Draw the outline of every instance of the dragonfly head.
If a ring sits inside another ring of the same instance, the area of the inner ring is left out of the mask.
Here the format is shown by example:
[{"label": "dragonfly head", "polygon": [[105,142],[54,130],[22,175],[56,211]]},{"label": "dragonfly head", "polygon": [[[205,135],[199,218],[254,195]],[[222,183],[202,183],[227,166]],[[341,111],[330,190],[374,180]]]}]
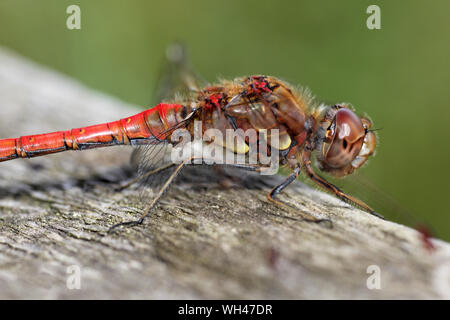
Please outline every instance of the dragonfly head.
[{"label": "dragonfly head", "polygon": [[376,137],[374,132],[370,130],[372,123],[368,118],[358,116],[345,104],[339,104],[326,109],[320,123],[318,144],[317,145],[317,159],[321,170],[338,177],[346,176],[364,165],[370,156],[374,154],[376,143]]}]

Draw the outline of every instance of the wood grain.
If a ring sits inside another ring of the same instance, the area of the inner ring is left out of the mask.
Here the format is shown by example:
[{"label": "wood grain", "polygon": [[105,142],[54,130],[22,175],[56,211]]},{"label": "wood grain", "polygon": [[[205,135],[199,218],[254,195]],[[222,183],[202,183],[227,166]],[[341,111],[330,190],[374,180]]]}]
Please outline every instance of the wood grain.
[{"label": "wood grain", "polygon": [[[216,171],[204,167],[188,169],[170,190],[144,225],[109,234],[105,233],[112,224],[138,217],[143,205],[137,189],[115,192],[116,183],[131,178],[127,165],[131,150],[127,146],[82,152],[70,152],[27,160],[16,160],[2,163],[0,169],[0,299],[32,298],[61,299],[117,298],[122,299],[200,298],[327,299],[449,298],[450,245],[434,238],[435,252],[425,250],[417,232],[405,226],[375,218],[332,197],[298,182],[282,196],[284,200],[319,217],[329,217],[334,223],[334,229],[302,221],[295,214],[280,210],[267,202],[265,192],[281,178],[277,176],[266,177],[247,173],[226,171],[235,181],[226,189]],[[84,87],[73,80],[30,62],[4,49],[0,49],[0,138],[6,138],[83,126],[120,119],[138,111],[132,106]],[[366,269],[372,265],[379,266],[381,274],[381,290],[368,290],[366,283],[369,276]],[[81,271],[81,290],[67,288],[69,266],[78,266]]]}]

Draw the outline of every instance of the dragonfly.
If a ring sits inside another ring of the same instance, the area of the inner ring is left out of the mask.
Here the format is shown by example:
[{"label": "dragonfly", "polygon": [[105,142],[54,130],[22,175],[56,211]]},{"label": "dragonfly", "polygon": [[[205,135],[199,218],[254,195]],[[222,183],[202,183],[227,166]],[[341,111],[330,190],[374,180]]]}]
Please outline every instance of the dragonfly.
[{"label": "dragonfly", "polygon": [[[159,161],[157,147],[165,145],[177,146],[178,142],[173,139],[177,131],[182,130],[190,134],[191,138],[195,136],[195,123],[201,123],[202,135],[209,129],[214,129],[226,136],[229,131],[237,133],[236,138],[240,142],[217,139],[203,143],[215,145],[237,155],[247,155],[250,145],[264,141],[270,148],[270,154],[276,154],[280,166],[291,172],[283,181],[269,190],[267,194],[268,201],[287,210],[294,210],[290,205],[278,199],[278,195],[303,172],[312,182],[346,202],[354,205],[379,218],[384,218],[362,201],[345,192],[316,172],[320,171],[335,177],[343,177],[351,174],[366,164],[375,151],[378,140],[368,117],[358,115],[349,102],[327,105],[316,102],[309,91],[296,89],[286,82],[272,76],[255,75],[220,81],[215,84],[199,87],[197,79],[185,70],[181,82],[187,94],[175,96],[172,101],[162,102],[140,113],[112,122],[68,130],[0,140],[0,162],[21,158],[31,158],[71,150],[85,150],[109,146],[128,145],[137,147],[138,175],[122,187],[128,187],[172,167],[170,175],[163,181],[154,198],[148,203],[139,219],[120,223],[112,226],[110,231],[120,226],[141,225],[180,172],[188,165],[197,160],[204,164],[206,159],[191,157],[180,162],[163,164]],[[225,164],[238,169],[261,173],[267,166],[258,152],[255,164],[229,163]],[[318,218],[308,213],[296,210],[303,220],[332,226],[332,220],[325,218]],[[256,132],[253,141],[240,133],[251,129]],[[277,142],[267,132],[275,129],[278,134]],[[167,87],[163,84],[159,91],[168,97]]]}]

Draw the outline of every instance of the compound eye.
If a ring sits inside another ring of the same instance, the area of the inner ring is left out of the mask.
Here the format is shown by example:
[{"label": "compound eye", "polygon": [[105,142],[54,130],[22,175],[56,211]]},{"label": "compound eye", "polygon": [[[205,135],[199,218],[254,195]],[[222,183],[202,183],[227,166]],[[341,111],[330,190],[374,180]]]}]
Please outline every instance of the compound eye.
[{"label": "compound eye", "polygon": [[334,121],[335,130],[334,131],[334,135],[325,156],[325,161],[330,167],[339,168],[346,166],[358,155],[361,150],[363,144],[365,133],[365,129],[361,120],[354,112],[346,108],[341,108],[336,114]]}]

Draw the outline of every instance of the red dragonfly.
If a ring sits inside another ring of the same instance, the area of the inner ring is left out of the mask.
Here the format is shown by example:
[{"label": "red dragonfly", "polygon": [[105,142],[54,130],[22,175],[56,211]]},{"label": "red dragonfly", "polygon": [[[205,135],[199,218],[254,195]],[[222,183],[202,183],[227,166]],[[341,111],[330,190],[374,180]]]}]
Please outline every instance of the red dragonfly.
[{"label": "red dragonfly", "polygon": [[[288,84],[274,77],[258,75],[220,82],[215,85],[192,89],[193,98],[188,101],[173,101],[173,103],[161,103],[138,114],[113,122],[64,131],[0,140],[0,161],[41,156],[68,150],[83,150],[102,147],[122,145],[134,145],[143,148],[144,161],[147,165],[151,160],[154,146],[173,142],[172,136],[179,129],[184,129],[194,137],[194,122],[199,121],[202,125],[203,133],[212,127],[225,135],[227,130],[236,131],[254,129],[257,133],[256,142],[266,141],[269,145],[275,145],[268,135],[262,133],[270,129],[278,129],[277,149],[272,148],[271,153],[277,153],[280,165],[289,169],[291,173],[284,181],[270,190],[267,195],[269,201],[286,209],[291,207],[275,197],[297,178],[302,169],[313,182],[341,199],[364,209],[369,213],[383,218],[363,202],[346,193],[316,173],[311,162],[312,153],[316,153],[318,169],[334,176],[340,177],[348,175],[364,165],[374,152],[376,145],[376,137],[369,119],[357,115],[349,104],[341,103],[330,106],[316,103],[308,92],[296,90]],[[121,223],[112,227],[141,224],[181,170],[186,166],[188,162],[184,161],[178,164],[173,163],[160,167],[145,165],[146,171],[140,170],[139,176],[126,185],[133,184],[169,167],[174,169],[138,220]],[[243,148],[238,148],[227,141],[214,141],[209,143],[218,143],[224,148],[236,153],[244,154],[248,152],[247,146],[253,142],[247,137],[243,137]],[[261,163],[259,156],[256,164],[228,164],[226,165],[260,173],[266,165]],[[304,212],[298,212],[305,221],[331,223],[330,219],[319,219]]]}]

